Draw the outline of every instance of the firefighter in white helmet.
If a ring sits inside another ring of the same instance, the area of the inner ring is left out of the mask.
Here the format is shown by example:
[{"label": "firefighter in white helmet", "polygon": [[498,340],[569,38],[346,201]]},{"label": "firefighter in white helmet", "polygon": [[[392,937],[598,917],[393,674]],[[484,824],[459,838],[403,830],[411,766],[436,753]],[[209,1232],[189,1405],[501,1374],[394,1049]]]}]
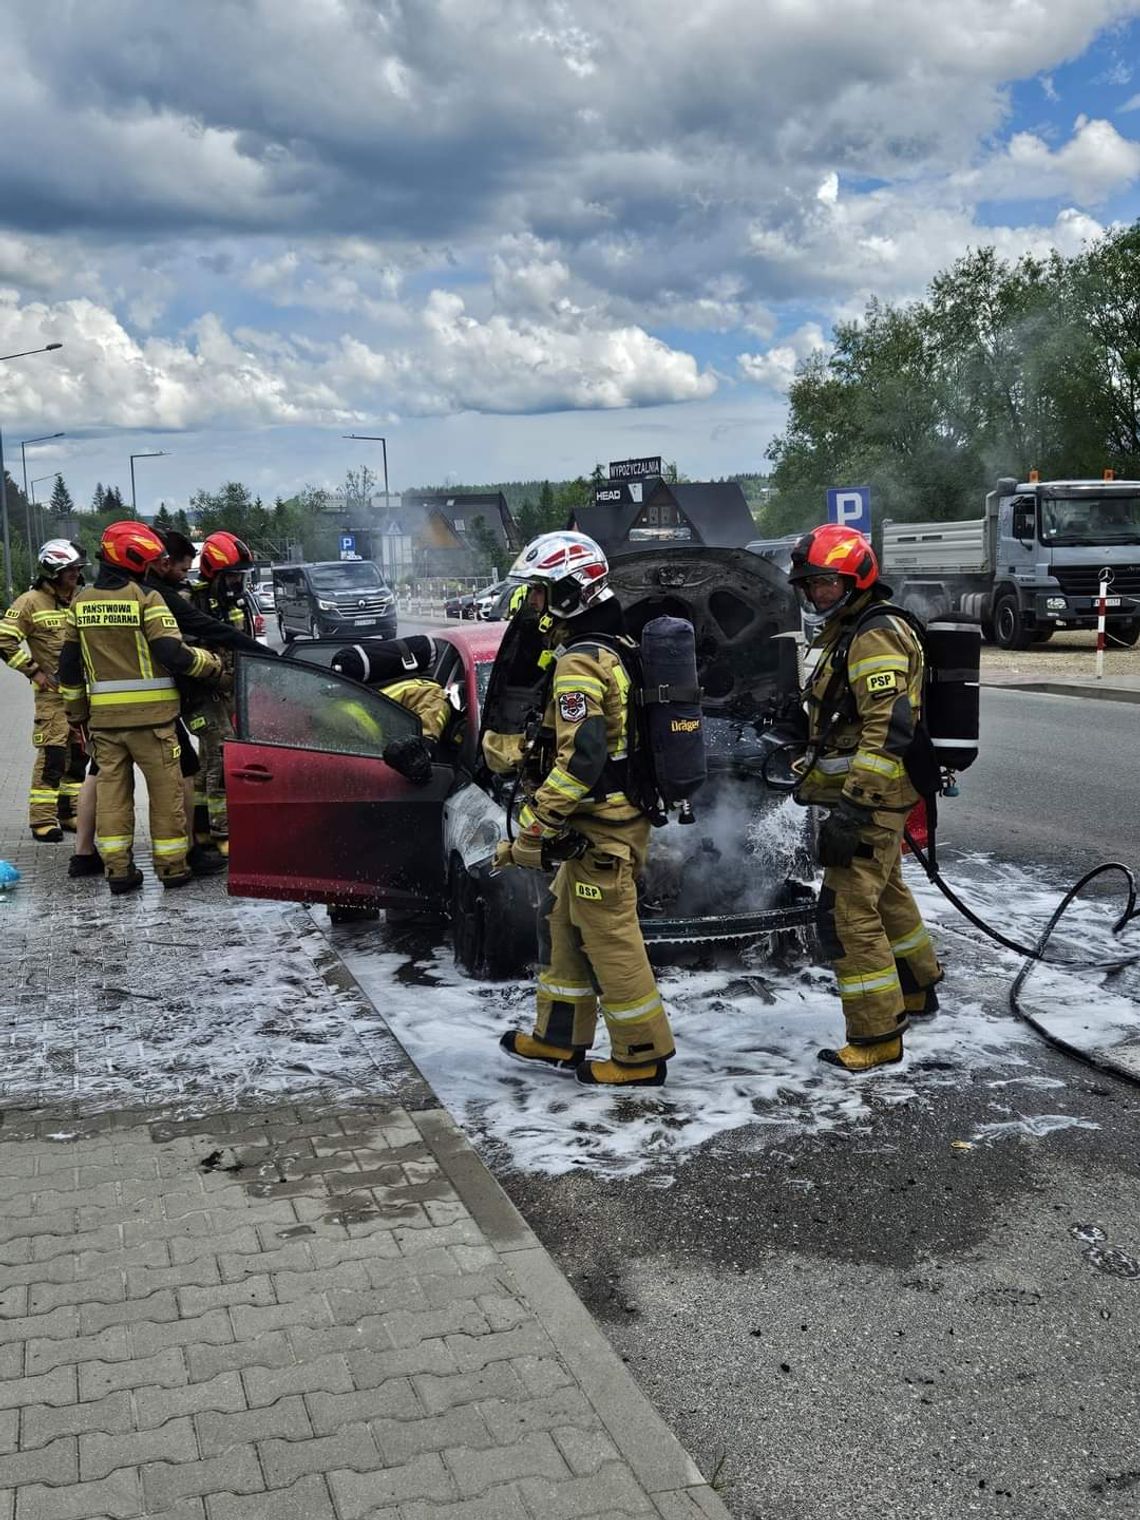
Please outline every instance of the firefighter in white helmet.
[{"label": "firefighter in white helmet", "polygon": [[29,823],[34,840],[51,844],[62,840],[65,829],[75,831],[75,805],[84,776],[86,756],[68,720],[58,683],[58,665],[65,634],[66,614],[82,574],[85,556],[81,547],[59,537],[44,543],[37,553],[37,575],[32,588],[15,599],[0,621],[0,659],[25,676],[35,688],[32,742],[35,752],[29,795]]},{"label": "firefighter in white helmet", "polygon": [[[500,1040],[505,1053],[524,1064],[573,1073],[583,1085],[658,1086],[665,1082],[667,1060],[675,1053],[672,1034],[638,923],[636,880],[645,865],[651,823],[627,795],[631,682],[620,655],[624,635],[621,608],[607,584],[608,560],[594,540],[572,531],[542,534],[523,550],[509,574],[530,586],[528,604],[515,615],[537,617],[544,626],[543,641],[554,652],[538,740],[531,757],[529,798],[519,813],[517,837],[499,844],[494,863],[543,871],[561,859],[553,881],[533,1032],[510,1031]],[[608,1029],[611,1051],[609,1059],[587,1059],[599,1011]],[[483,755],[493,770],[508,762],[509,747],[485,742]]]}]

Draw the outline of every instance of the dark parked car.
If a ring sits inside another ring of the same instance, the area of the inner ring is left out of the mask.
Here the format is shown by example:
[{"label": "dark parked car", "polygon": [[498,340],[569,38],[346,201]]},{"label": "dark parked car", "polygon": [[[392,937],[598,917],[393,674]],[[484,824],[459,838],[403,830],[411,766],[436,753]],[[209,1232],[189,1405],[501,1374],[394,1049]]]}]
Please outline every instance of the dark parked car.
[{"label": "dark parked car", "polygon": [[475,593],[466,593],[456,595],[446,600],[444,604],[445,616],[450,619],[471,620],[474,616]]},{"label": "dark parked car", "polygon": [[[511,788],[488,774],[478,755],[479,716],[497,649],[510,625],[499,622],[434,633],[439,648],[434,673],[466,717],[461,741],[449,756],[441,751],[429,784],[417,789],[382,761],[389,740],[421,732],[417,718],[382,696],[329,670],[337,641],[298,645],[284,661],[242,656],[236,673],[237,737],[225,750],[230,830],[229,891],[237,895],[320,902],[344,908],[432,909],[450,915],[457,964],[476,976],[517,974],[536,954],[535,924],[542,879],[527,871],[489,875],[484,864],[504,833]],[[760,738],[769,699],[797,689],[796,607],[785,577],[764,560],[738,550],[674,549],[637,552],[614,560],[610,577],[634,633],[658,615],[684,616],[694,623],[710,760],[708,782],[695,799],[696,825],[670,824],[654,833],[642,898],[642,927],[651,948],[747,938],[803,928],[813,914],[810,814],[764,786],[759,774],[765,751]]]},{"label": "dark parked car", "polygon": [[272,571],[278,630],[286,645],[302,634],[312,639],[357,635],[381,638],[395,637],[397,629],[397,610],[394,596],[376,565],[366,559],[277,566]]}]

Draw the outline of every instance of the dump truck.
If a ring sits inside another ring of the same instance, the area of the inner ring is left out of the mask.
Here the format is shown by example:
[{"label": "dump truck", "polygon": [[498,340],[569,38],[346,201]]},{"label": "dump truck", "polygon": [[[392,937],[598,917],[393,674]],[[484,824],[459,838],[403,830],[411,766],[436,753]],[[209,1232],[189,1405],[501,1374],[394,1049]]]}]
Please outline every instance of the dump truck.
[{"label": "dump truck", "polygon": [[1023,482],[1003,476],[985,498],[985,514],[975,520],[883,523],[881,570],[901,605],[925,618],[953,612],[978,619],[985,639],[1010,650],[1046,642],[1058,628],[1091,629],[1097,626],[1100,584],[1107,579],[1106,624],[1110,644],[1135,645],[1140,637],[1140,481],[1079,479]]}]

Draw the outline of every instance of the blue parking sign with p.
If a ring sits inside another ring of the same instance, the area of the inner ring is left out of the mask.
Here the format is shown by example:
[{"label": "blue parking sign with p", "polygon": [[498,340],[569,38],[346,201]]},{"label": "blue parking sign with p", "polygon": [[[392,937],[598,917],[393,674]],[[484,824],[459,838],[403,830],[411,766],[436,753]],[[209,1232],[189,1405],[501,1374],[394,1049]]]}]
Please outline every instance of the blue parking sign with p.
[{"label": "blue parking sign with p", "polygon": [[354,553],[356,548],[356,538],[355,534],[342,534],[340,538],[340,547],[341,553]]},{"label": "blue parking sign with p", "polygon": [[827,492],[827,516],[829,522],[854,529],[869,536],[871,531],[871,487],[830,488]]}]

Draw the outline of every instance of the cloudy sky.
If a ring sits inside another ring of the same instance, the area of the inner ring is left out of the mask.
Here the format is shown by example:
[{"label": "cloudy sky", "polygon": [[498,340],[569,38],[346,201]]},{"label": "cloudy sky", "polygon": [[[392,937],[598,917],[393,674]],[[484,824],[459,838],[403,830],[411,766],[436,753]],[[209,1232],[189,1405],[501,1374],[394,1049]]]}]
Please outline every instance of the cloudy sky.
[{"label": "cloudy sky", "polygon": [[33,476],[59,467],[83,501],[98,479],[127,485],[130,452],[168,450],[137,468],[143,510],[238,476],[269,497],[311,481],[334,486],[350,464],[379,465],[378,446],[342,442],[343,432],[385,434],[392,486],[588,472],[595,460],[661,452],[694,478],[762,467],[794,366],[872,294],[904,300],[968,246],[1074,251],[1108,225],[1140,216],[1140,0],[533,0],[8,0],[0,120],[0,353],[59,340],[62,351],[0,365],[0,415],[10,471],[19,439],[65,429],[64,441],[28,452]]}]

